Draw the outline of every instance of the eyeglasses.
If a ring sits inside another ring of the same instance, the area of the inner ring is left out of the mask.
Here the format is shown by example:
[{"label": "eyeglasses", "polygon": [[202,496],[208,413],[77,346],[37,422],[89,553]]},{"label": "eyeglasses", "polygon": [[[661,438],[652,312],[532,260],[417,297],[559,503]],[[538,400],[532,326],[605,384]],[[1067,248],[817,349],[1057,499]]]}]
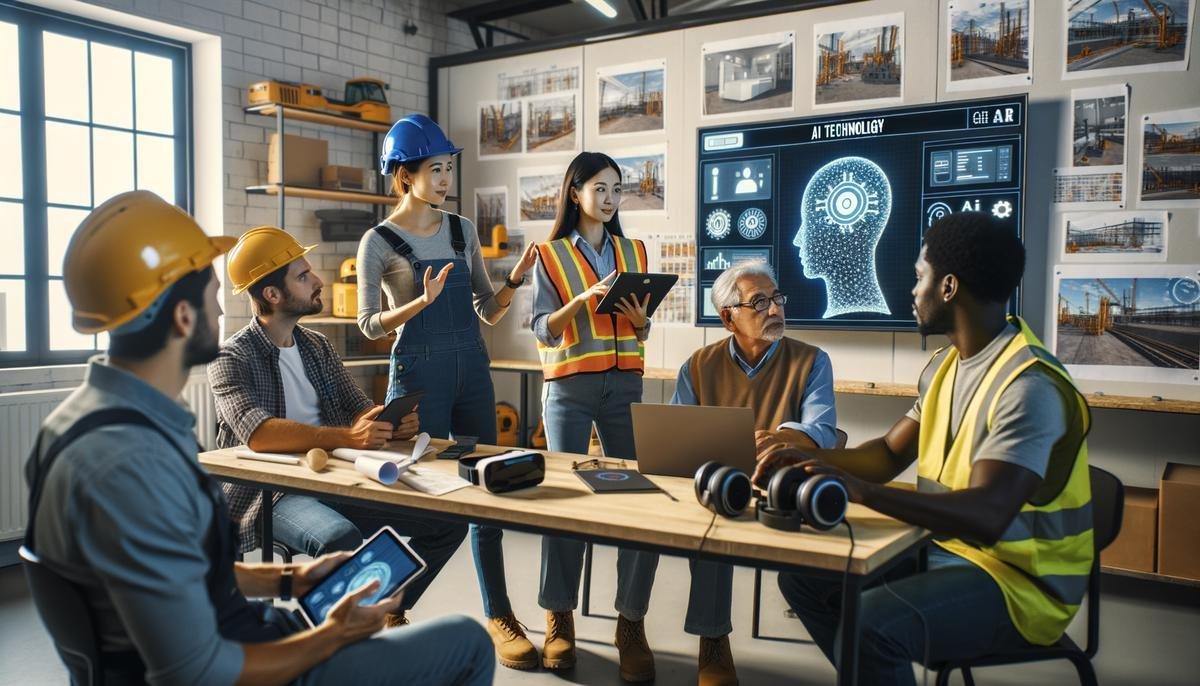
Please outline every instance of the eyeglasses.
[{"label": "eyeglasses", "polygon": [[627,467],[625,460],[605,460],[593,458],[586,460],[572,462],[571,467],[574,470],[611,469],[626,469]]},{"label": "eyeglasses", "polygon": [[772,303],[779,307],[785,306],[787,300],[787,295],[778,292],[769,297],[760,295],[745,303],[738,303],[730,305],[725,308],[732,308],[751,307],[754,311],[759,312],[767,311]]}]

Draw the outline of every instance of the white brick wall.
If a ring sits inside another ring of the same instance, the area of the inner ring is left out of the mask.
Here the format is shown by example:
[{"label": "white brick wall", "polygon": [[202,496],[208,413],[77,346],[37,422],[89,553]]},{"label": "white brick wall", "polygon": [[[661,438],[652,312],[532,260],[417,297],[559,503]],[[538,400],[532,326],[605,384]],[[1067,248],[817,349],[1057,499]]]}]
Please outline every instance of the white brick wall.
[{"label": "white brick wall", "polygon": [[[205,226],[208,231],[237,236],[252,226],[277,223],[276,199],[246,194],[244,187],[266,183],[267,144],[274,127],[274,119],[244,113],[246,85],[267,77],[315,84],[339,98],[345,79],[362,76],[378,77],[389,84],[388,96],[394,119],[415,112],[429,113],[427,67],[431,57],[476,49],[467,25],[444,16],[467,3],[461,1],[399,0],[85,0],[90,4],[222,37],[222,122],[224,197],[224,226]],[[287,133],[328,139],[330,164],[374,168],[379,151],[372,149],[370,134],[327,127],[288,124]],[[319,225],[311,210],[338,207],[338,203],[288,198],[284,227],[306,244],[320,242]],[[333,243],[319,247],[312,262],[325,282],[332,284],[342,259],[355,253],[355,243]],[[0,373],[0,392],[43,387],[68,380],[55,380],[47,369]],[[224,285],[225,332],[233,332],[248,323],[249,309],[245,296],[234,297]],[[537,38],[537,32],[511,22],[503,22],[504,27]],[[401,30],[407,19],[417,23],[419,33],[409,37]],[[515,40],[496,33],[497,44]],[[79,378],[80,368],[73,369],[68,383]],[[327,309],[332,299],[331,290],[325,298]],[[366,210],[369,205],[347,205]]]}]

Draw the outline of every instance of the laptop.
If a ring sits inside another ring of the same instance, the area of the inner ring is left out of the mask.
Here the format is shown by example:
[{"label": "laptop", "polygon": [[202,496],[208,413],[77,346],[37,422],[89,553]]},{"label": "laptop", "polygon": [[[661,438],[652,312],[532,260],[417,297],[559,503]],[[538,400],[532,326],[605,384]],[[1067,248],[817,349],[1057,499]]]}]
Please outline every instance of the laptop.
[{"label": "laptop", "polygon": [[749,408],[639,403],[632,403],[631,410],[638,469],[642,474],[693,477],[700,466],[712,459],[752,474],[756,465],[754,412]]}]

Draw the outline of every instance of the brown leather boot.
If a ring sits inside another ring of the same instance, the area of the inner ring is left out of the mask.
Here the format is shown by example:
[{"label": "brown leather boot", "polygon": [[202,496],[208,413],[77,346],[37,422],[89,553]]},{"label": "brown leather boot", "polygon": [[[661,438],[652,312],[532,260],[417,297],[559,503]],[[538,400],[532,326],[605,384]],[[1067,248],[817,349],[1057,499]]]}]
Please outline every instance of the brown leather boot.
[{"label": "brown leather boot", "polygon": [[738,679],[730,648],[728,635],[717,638],[701,637],[699,642],[698,661],[698,686],[738,686]]},{"label": "brown leather boot", "polygon": [[487,630],[493,641],[499,663],[505,667],[522,670],[535,669],[538,665],[538,654],[536,649],[526,636],[523,625],[517,621],[513,613],[488,619]]},{"label": "brown leather boot", "polygon": [[390,613],[385,616],[385,628],[392,628],[406,626],[411,624],[404,611],[395,614]]},{"label": "brown leather boot", "polygon": [[574,668],[576,661],[575,634],[572,611],[561,612],[547,611],[547,627],[542,657],[542,666],[547,669],[557,670]]},{"label": "brown leather boot", "polygon": [[644,630],[644,622],[640,620],[635,622],[619,615],[616,631],[615,644],[618,649],[620,658],[619,673],[622,679],[628,682],[644,682],[655,678],[654,656],[648,644]]}]

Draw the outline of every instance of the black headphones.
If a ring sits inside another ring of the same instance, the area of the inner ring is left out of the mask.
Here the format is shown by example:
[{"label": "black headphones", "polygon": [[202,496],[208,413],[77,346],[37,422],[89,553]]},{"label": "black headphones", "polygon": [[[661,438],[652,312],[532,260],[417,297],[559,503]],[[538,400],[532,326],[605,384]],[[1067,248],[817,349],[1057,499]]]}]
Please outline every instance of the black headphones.
[{"label": "black headphones", "polygon": [[799,531],[803,523],[817,530],[829,530],[844,520],[849,500],[848,492],[841,478],[830,475],[810,475],[797,465],[778,469],[769,479],[765,502],[760,498],[756,506],[756,519],[770,528],[792,531]]},{"label": "black headphones", "polygon": [[714,513],[727,517],[738,517],[748,509],[752,494],[752,487],[749,476],[741,470],[712,460],[702,465],[697,471],[694,478],[695,493],[698,500],[702,505]]}]

